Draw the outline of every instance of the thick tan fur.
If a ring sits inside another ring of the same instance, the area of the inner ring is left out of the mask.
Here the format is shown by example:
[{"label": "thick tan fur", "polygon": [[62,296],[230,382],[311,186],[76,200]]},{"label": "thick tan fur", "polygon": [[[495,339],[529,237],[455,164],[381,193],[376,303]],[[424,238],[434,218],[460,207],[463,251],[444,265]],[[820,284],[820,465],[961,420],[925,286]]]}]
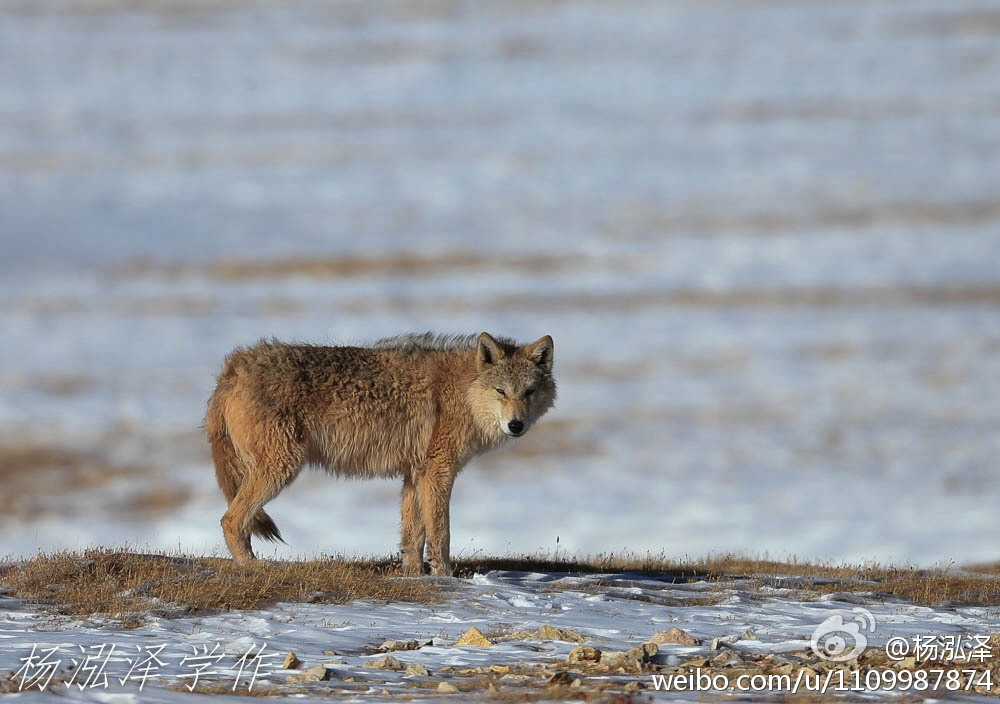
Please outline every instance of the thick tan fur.
[{"label": "thick tan fur", "polygon": [[239,564],[254,559],[249,536],[280,540],[278,529],[263,508],[310,463],[336,474],[357,477],[402,477],[401,542],[404,573],[422,573],[425,544],[433,574],[451,574],[449,504],[455,476],[471,458],[527,431],[555,402],[556,388],[552,370],[554,347],[549,335],[524,346],[485,334],[447,339],[426,334],[389,338],[369,347],[332,347],[264,341],[229,354],[209,402],[205,426],[212,449],[217,481],[230,506],[221,521],[228,548]]}]

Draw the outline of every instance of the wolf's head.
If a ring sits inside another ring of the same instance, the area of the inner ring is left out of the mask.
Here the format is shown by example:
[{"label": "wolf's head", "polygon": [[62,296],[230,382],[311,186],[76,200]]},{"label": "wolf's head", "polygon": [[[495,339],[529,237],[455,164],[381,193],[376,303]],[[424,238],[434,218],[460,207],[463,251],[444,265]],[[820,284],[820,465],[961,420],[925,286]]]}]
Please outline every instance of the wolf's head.
[{"label": "wolf's head", "polygon": [[556,396],[556,387],[553,375],[554,347],[552,338],[547,335],[532,343],[521,346],[499,342],[484,331],[479,337],[476,352],[477,376],[468,393],[470,404],[479,426],[490,435],[500,440],[503,436],[516,437],[523,435],[553,404]]}]

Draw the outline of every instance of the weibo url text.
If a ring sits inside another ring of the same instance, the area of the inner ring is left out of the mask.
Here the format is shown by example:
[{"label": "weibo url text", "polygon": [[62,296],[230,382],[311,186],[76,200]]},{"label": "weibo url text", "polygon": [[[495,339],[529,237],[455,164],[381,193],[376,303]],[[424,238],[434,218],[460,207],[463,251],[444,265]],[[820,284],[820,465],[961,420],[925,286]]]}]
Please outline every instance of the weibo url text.
[{"label": "weibo url text", "polygon": [[687,672],[651,676],[653,689],[659,691],[696,692],[709,691],[820,693],[891,691],[946,691],[950,692],[992,690],[992,670],[942,668],[914,670],[870,669],[864,672],[858,671],[833,670],[823,673],[800,670],[794,674],[741,674],[732,678],[727,674],[695,668]]}]

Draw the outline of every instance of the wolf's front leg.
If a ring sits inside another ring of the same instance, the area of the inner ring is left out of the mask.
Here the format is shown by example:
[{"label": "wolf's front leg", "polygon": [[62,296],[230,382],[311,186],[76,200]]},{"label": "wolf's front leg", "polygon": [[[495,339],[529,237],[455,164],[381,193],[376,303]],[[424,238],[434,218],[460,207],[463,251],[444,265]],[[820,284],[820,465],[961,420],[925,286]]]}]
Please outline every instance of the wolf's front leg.
[{"label": "wolf's front leg", "polygon": [[431,574],[441,576],[449,576],[453,573],[450,561],[450,501],[456,470],[452,464],[437,461],[424,468],[419,477],[417,487],[421,512],[426,535],[431,570]]},{"label": "wolf's front leg", "polygon": [[402,571],[406,576],[418,576],[423,574],[423,560],[425,540],[425,529],[421,512],[418,493],[412,477],[409,473],[404,478],[401,505],[401,537]]}]

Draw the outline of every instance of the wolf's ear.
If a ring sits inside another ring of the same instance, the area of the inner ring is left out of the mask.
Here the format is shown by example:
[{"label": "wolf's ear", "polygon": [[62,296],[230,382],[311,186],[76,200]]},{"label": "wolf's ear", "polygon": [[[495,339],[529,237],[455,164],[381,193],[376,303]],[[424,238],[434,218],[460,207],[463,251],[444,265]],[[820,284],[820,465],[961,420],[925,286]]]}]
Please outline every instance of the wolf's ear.
[{"label": "wolf's ear", "polygon": [[523,354],[537,365],[547,371],[551,371],[554,359],[554,343],[551,336],[547,335],[523,348]]},{"label": "wolf's ear", "polygon": [[486,332],[482,332],[479,337],[477,351],[477,366],[481,370],[499,361],[504,355],[503,351],[494,338]]}]

